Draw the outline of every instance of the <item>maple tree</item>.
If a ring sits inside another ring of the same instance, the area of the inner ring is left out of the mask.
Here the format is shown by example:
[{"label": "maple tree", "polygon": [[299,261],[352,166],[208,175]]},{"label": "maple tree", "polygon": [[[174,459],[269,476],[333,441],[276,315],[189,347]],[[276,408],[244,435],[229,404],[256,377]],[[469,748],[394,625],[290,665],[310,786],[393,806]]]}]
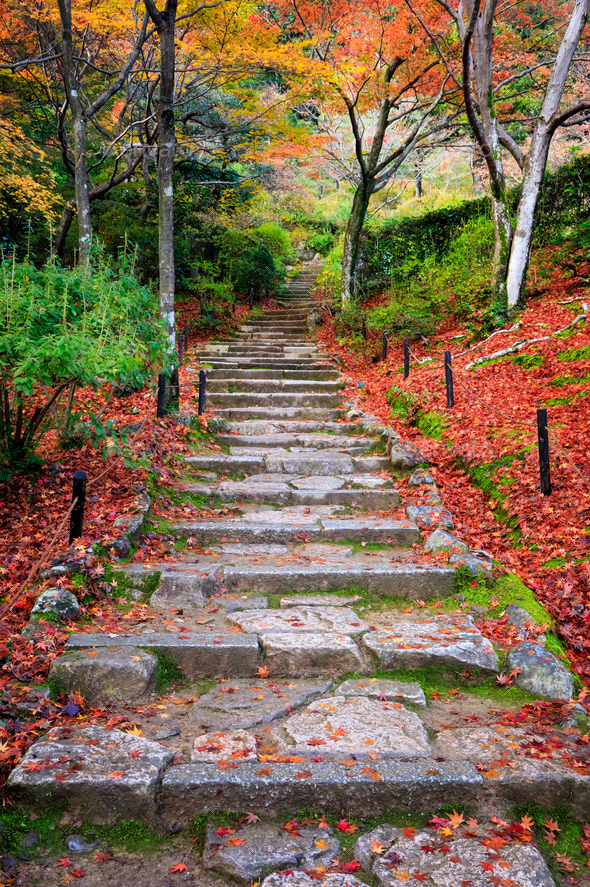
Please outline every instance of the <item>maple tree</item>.
[{"label": "maple tree", "polygon": [[[448,127],[447,116],[433,117],[435,110],[456,91],[440,61],[439,57],[431,53],[426,42],[417,38],[414,17],[403,2],[372,0],[361,4],[352,0],[309,2],[278,0],[263,7],[268,20],[280,27],[286,39],[302,43],[309,57],[310,95],[300,106],[299,113],[317,127],[322,136],[317,140],[330,161],[338,165],[354,189],[353,201],[344,239],[341,284],[341,299],[346,304],[357,295],[357,270],[361,233],[372,196],[386,188],[410,153],[428,143]],[[434,5],[428,12],[429,22],[440,21],[440,13]],[[347,123],[346,138],[341,137],[341,129]]]},{"label": "maple tree", "polygon": [[[587,37],[583,37],[590,11],[590,1],[582,0],[564,4],[556,2],[522,2],[503,4],[497,0],[469,0],[465,3],[452,0],[435,0],[455,25],[460,45],[460,56],[448,51],[443,33],[432,28],[425,17],[428,5],[406,0],[408,7],[414,11],[426,37],[441,56],[455,83],[461,86],[467,120],[488,169],[495,236],[493,295],[499,305],[513,309],[523,301],[540,194],[552,138],[559,128],[579,125],[589,119],[590,103],[579,90],[587,75]],[[503,150],[512,156],[521,172],[521,185],[514,223],[511,216]],[[529,140],[528,145],[524,144],[523,132]]]}]

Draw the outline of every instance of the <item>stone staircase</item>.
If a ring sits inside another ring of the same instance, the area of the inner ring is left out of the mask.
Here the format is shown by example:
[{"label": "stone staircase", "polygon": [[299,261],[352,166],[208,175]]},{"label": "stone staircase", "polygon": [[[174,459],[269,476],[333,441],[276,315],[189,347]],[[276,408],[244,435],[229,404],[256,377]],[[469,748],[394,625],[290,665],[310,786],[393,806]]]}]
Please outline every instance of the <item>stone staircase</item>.
[{"label": "stone staircase", "polygon": [[[292,281],[278,311],[254,312],[236,339],[212,343],[197,358],[208,370],[208,406],[224,423],[218,440],[226,452],[194,455],[186,460],[187,478],[179,492],[227,504],[228,514],[166,524],[173,560],[119,567],[119,581],[135,599],[149,602],[160,616],[123,632],[81,631],[71,635],[64,655],[52,664],[51,676],[61,684],[125,713],[128,702],[150,709],[159,656],[174,660],[190,683],[171,722],[144,720],[144,737],[111,729],[106,749],[97,727],[54,732],[36,744],[9,778],[13,788],[38,804],[50,790],[94,818],[130,813],[158,826],[185,823],[205,811],[252,810],[272,816],[307,808],[352,816],[382,815],[392,810],[437,810],[442,804],[468,805],[485,813],[501,812],[514,802],[567,802],[583,816],[590,811],[587,769],[529,754],[531,735],[523,726],[502,727],[467,687],[495,676],[501,667],[494,647],[475,626],[470,611],[441,612],[436,599],[454,594],[455,566],[434,560],[423,543],[434,531],[453,527],[432,479],[393,433],[343,406],[342,380],[334,363],[306,337],[306,319],[315,302],[307,295],[319,269],[311,266]],[[460,717],[447,729],[454,698],[426,700],[421,684],[403,675],[430,668],[464,683]],[[408,490],[415,490],[418,502],[402,502],[395,481],[411,474]],[[449,534],[456,559],[486,566]],[[46,763],[60,757],[76,768],[66,780],[55,782],[61,770]],[[382,600],[382,605],[365,621],[366,606]]]}]

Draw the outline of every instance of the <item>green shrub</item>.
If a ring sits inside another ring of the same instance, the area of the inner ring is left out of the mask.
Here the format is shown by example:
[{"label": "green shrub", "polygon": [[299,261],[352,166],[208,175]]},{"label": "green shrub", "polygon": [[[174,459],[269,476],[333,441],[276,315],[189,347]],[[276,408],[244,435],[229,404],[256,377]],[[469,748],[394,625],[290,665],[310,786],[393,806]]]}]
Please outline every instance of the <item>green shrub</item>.
[{"label": "green shrub", "polygon": [[68,429],[75,389],[79,386],[97,387],[103,383],[134,384],[141,373],[161,367],[168,361],[168,343],[160,316],[157,296],[150,288],[140,286],[133,272],[133,264],[126,255],[121,257],[119,271],[99,253],[88,276],[84,267],[67,269],[52,261],[38,270],[28,262],[3,261],[0,265],[0,316],[4,319],[0,331],[0,397],[6,406],[0,415],[0,454],[5,461],[17,462],[34,449],[37,441],[46,428],[61,397],[67,391],[67,404],[60,433],[63,437]]},{"label": "green shrub", "polygon": [[284,277],[284,269],[279,258],[273,259],[271,252],[260,236],[254,232],[235,229],[225,229],[219,237],[220,250],[218,259],[219,271],[222,276],[232,281],[237,291],[245,294],[253,288],[256,292],[275,287]]},{"label": "green shrub", "polygon": [[315,232],[307,238],[306,245],[308,249],[323,256],[327,256],[334,246],[334,235],[328,231],[322,232]]},{"label": "green shrub", "polygon": [[254,229],[252,233],[260,239],[268,249],[272,256],[280,259],[287,264],[294,260],[294,257],[290,234],[283,228],[275,222],[267,222]]}]

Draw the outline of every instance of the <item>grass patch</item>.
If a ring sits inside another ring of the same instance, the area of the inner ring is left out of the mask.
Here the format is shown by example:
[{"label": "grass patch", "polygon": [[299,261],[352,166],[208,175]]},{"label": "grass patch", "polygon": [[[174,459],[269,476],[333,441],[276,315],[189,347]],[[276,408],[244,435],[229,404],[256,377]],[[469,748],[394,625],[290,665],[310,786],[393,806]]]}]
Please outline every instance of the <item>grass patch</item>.
[{"label": "grass patch", "polygon": [[585,346],[575,349],[569,349],[556,355],[560,361],[567,362],[585,361],[590,359],[590,346]]},{"label": "grass patch", "polygon": [[[539,847],[545,858],[552,875],[556,878],[556,883],[563,883],[561,877],[564,873],[556,858],[557,854],[564,855],[570,859],[577,870],[576,876],[588,871],[588,857],[581,851],[580,840],[583,834],[583,826],[576,820],[567,804],[563,802],[552,809],[548,810],[537,804],[518,805],[510,809],[507,814],[508,818],[514,821],[519,821],[523,816],[527,815],[533,819],[532,830]],[[555,835],[555,846],[549,844],[545,839],[546,829],[542,826],[546,817],[557,823],[560,829]]]},{"label": "grass patch", "polygon": [[186,677],[183,671],[173,659],[160,651],[152,648],[146,648],[146,652],[151,653],[156,656],[158,663],[158,670],[155,691],[160,694],[167,692],[173,686],[186,682]]},{"label": "grass patch", "polygon": [[140,600],[145,603],[149,603],[150,598],[159,586],[161,573],[160,571],[148,572],[145,575],[139,574],[130,575],[122,570],[115,570],[111,564],[105,562],[104,567],[105,571],[104,576],[105,581],[112,585],[116,590],[118,597],[126,597],[132,600]]},{"label": "grass patch", "polygon": [[579,376],[571,375],[562,375],[550,380],[548,384],[554,387],[564,387],[568,385],[585,384],[590,383],[590,375]]},{"label": "grass patch", "polygon": [[[442,666],[438,664],[416,669],[400,669],[393,671],[377,669],[371,673],[371,677],[404,682],[416,682],[421,686],[429,703],[435,694],[445,694],[458,689],[463,694],[492,700],[508,705],[521,705],[537,700],[536,696],[520,689],[516,685],[506,686],[498,685],[495,676],[476,675],[474,668],[472,678],[464,678],[464,666]],[[347,673],[338,680],[367,680],[367,676],[359,673]],[[454,695],[450,698],[457,699],[461,698]]]},{"label": "grass patch", "polygon": [[503,456],[489,463],[471,463],[461,459],[456,460],[456,465],[468,474],[472,483],[488,495],[495,519],[506,526],[513,546],[517,544],[521,537],[521,532],[518,526],[518,516],[512,515],[504,508],[505,494],[503,487],[512,483],[513,479],[503,470],[511,467],[516,460],[523,461],[529,449],[523,449],[514,454]]}]

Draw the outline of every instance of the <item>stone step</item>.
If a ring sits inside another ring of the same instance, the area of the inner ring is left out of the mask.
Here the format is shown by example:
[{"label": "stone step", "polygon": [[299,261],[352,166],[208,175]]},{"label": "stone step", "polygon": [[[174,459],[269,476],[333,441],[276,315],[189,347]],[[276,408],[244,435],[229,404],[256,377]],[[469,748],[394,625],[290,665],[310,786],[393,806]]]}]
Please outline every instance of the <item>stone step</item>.
[{"label": "stone step", "polygon": [[374,565],[369,565],[367,555],[361,564],[352,560],[329,560],[297,558],[292,554],[299,549],[285,547],[285,556],[262,555],[255,548],[251,555],[222,554],[224,546],[220,546],[218,559],[199,557],[199,565],[162,563],[159,567],[156,563],[148,570],[134,566],[116,568],[137,580],[137,597],[141,596],[141,588],[147,577],[156,573],[178,580],[171,589],[166,591],[166,606],[188,606],[191,599],[198,600],[204,574],[223,568],[223,583],[230,593],[284,594],[295,588],[300,593],[331,593],[359,589],[379,597],[424,600],[434,599],[452,594],[455,588],[455,569],[451,566],[432,564],[418,564],[398,561],[380,562],[376,557]]},{"label": "stone step", "polygon": [[397,547],[410,546],[422,540],[418,527],[410,521],[365,516],[336,518],[322,516],[317,511],[308,515],[301,514],[286,515],[287,508],[279,512],[273,511],[250,513],[243,517],[231,519],[212,518],[207,521],[199,521],[169,524],[172,533],[193,538],[195,544],[208,545],[225,540],[241,544],[252,543],[295,543],[299,541],[314,542],[347,540],[376,543],[387,543]]},{"label": "stone step", "polygon": [[317,393],[338,391],[344,387],[344,383],[340,380],[295,379],[237,378],[216,379],[208,377],[207,392],[267,392],[310,392]]},{"label": "stone step", "polygon": [[335,370],[294,370],[251,368],[250,369],[214,368],[207,373],[208,380],[227,379],[268,379],[277,380],[281,379],[322,381],[339,380],[340,374]]},{"label": "stone step", "polygon": [[334,813],[339,816],[345,811],[348,817],[383,814],[393,810],[430,811],[446,804],[464,805],[475,809],[493,798],[493,788],[470,762],[447,763],[418,760],[406,762],[379,761],[372,767],[343,768],[341,763],[307,761],[303,764],[246,762],[233,769],[220,771],[215,764],[190,764],[172,767],[167,770],[162,781],[160,804],[164,823],[186,823],[201,815],[204,810],[230,810],[241,811],[254,809],[267,815],[277,815],[286,811],[306,809]]},{"label": "stone step", "polygon": [[250,435],[277,433],[311,433],[321,431],[337,434],[353,434],[359,429],[354,423],[305,420],[289,420],[276,417],[267,421],[251,419],[238,422],[230,422],[230,431],[237,434]]},{"label": "stone step", "polygon": [[237,392],[214,393],[208,398],[207,407],[214,410],[250,407],[273,407],[286,406],[307,408],[312,407],[328,407],[337,408],[342,402],[342,393],[322,393],[310,392],[255,393]]},{"label": "stone step", "polygon": [[211,489],[211,494],[219,497],[223,503],[263,503],[299,506],[332,505],[342,505],[361,512],[390,511],[397,507],[400,501],[397,491],[389,490],[291,490],[286,484],[258,485],[253,484],[247,487],[238,482],[221,484],[216,490]]},{"label": "stone step", "polygon": [[77,650],[114,649],[130,647],[156,651],[174,660],[188,678],[220,678],[230,675],[251,676],[255,674],[261,660],[257,635],[248,634],[206,633],[186,631],[179,627],[177,632],[146,631],[135,634],[100,633],[72,634],[66,643],[65,651]]},{"label": "stone step", "polygon": [[327,453],[323,452],[289,453],[278,448],[263,454],[251,453],[236,455],[199,455],[185,458],[186,464],[199,471],[214,471],[222,475],[241,474],[279,474],[315,476],[320,475],[338,476],[360,474],[368,474],[375,471],[386,471],[389,464],[387,458],[375,456],[351,456],[347,454]]},{"label": "stone step", "polygon": [[215,413],[218,417],[223,418],[230,422],[254,421],[253,420],[274,422],[281,421],[290,421],[333,422],[342,416],[342,411],[337,409],[306,407],[232,407],[228,408],[216,408]]},{"label": "stone step", "polygon": [[375,445],[375,440],[367,437],[356,436],[330,435],[319,432],[306,434],[275,433],[250,435],[240,434],[223,434],[218,437],[221,442],[232,447],[266,447],[271,448],[312,447],[318,449],[332,449],[336,448],[345,449],[353,447],[367,449]]},{"label": "stone step", "polygon": [[[237,368],[242,369],[275,369],[296,371],[301,370],[311,371],[316,369],[323,370],[331,368],[332,364],[325,358],[269,358],[263,359],[255,357],[241,357],[215,354],[201,353],[200,362],[202,366],[223,369]],[[191,366],[192,371],[197,372]]]}]

